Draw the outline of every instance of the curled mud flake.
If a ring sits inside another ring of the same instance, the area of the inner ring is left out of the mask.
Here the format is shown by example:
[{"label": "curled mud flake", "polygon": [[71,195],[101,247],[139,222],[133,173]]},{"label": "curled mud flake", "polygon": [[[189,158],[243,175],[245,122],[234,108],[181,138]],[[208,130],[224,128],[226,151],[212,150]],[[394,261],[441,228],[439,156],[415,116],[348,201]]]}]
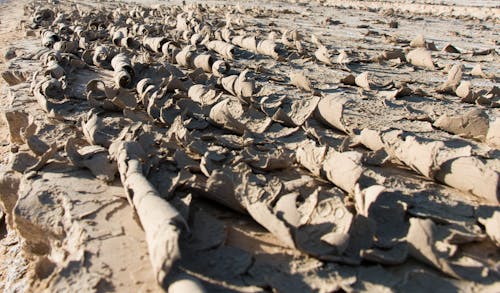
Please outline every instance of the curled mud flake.
[{"label": "curled mud flake", "polygon": [[91,109],[87,114],[85,118],[82,122],[82,130],[84,134],[87,141],[91,144],[95,145],[99,145],[107,147],[112,143],[113,137],[110,133],[106,133],[103,118],[99,117],[97,112]]},{"label": "curled mud flake", "polygon": [[55,154],[57,152],[58,148],[56,144],[52,144],[48,150],[42,155],[38,158],[37,162],[32,166],[28,167],[25,172],[38,171],[43,168],[46,164]]},{"label": "curled mud flake", "polygon": [[388,249],[384,249],[376,247],[371,248],[367,249],[361,251],[361,257],[365,260],[378,263],[384,265],[394,265],[403,264],[406,260],[408,256],[408,247],[407,243],[403,242],[398,244]]},{"label": "curled mud flake", "polygon": [[491,203],[496,204],[500,204],[500,194],[499,190],[500,184],[500,173],[488,167],[482,160],[475,157],[460,157],[444,162],[440,167],[435,176],[437,180],[460,190],[467,191]]},{"label": "curled mud flake", "polygon": [[295,243],[293,239],[292,229],[288,226],[285,220],[281,219],[268,207],[266,203],[259,201],[253,202],[255,203],[247,202],[245,205],[246,209],[253,219],[269,231],[281,241],[285,245],[291,248],[295,248]]},{"label": "curled mud flake", "polygon": [[353,214],[347,209],[342,201],[342,197],[335,193],[319,189],[314,193],[317,193],[317,201],[312,210],[307,222],[299,227],[295,233],[297,245],[300,249],[321,259],[328,255],[342,255],[346,250],[350,241],[350,231],[353,220]]},{"label": "curled mud flake", "polygon": [[299,72],[293,71],[294,72],[290,72],[289,76],[290,80],[290,83],[298,88],[306,91],[313,92],[314,90],[310,80],[305,76],[303,72]]},{"label": "curled mud flake", "polygon": [[111,61],[111,65],[114,71],[114,78],[116,86],[126,88],[131,87],[134,76],[134,71],[129,58],[125,54],[121,53],[113,57]]},{"label": "curled mud flake", "polygon": [[359,135],[355,136],[353,140],[353,147],[357,144],[361,144],[367,148],[373,151],[376,151],[383,150],[384,146],[384,145],[382,141],[380,133],[378,131],[366,128],[361,131]]},{"label": "curled mud flake", "polygon": [[425,38],[423,34],[419,34],[410,42],[410,46],[416,48],[425,48],[426,46],[426,42]]},{"label": "curled mud flake", "polygon": [[454,115],[452,116],[445,114],[441,116],[432,124],[436,127],[452,133],[466,137],[477,138],[475,139],[484,140],[487,134],[489,127],[489,118],[487,114],[483,111],[478,109],[474,109],[462,115]]},{"label": "curled mud flake", "polygon": [[88,65],[95,65],[94,62],[93,57],[94,59],[94,50],[84,50],[82,53],[81,58],[84,63]]},{"label": "curled mud flake", "polygon": [[193,60],[195,56],[195,52],[196,50],[195,46],[189,45],[183,48],[175,57],[176,63],[185,68],[193,68]]},{"label": "curled mud flake", "polygon": [[356,86],[356,77],[354,75],[350,74],[341,79],[340,80],[341,83],[348,85]]},{"label": "curled mud flake", "polygon": [[13,86],[24,82],[27,80],[26,75],[25,73],[18,71],[6,70],[8,71],[3,71],[1,74],[2,77],[9,86]]},{"label": "curled mud flake", "polygon": [[478,97],[478,94],[471,90],[471,82],[469,81],[462,81],[456,89],[455,92],[456,95],[461,98],[461,102],[470,103],[475,103]]},{"label": "curled mud flake", "polygon": [[441,93],[454,93],[456,90],[461,81],[463,73],[462,72],[462,64],[456,64],[449,70],[446,82],[439,87],[438,87],[437,91]]},{"label": "curled mud flake", "polygon": [[500,118],[498,117],[492,122],[490,122],[486,138],[486,142],[491,146],[495,148],[500,149]]},{"label": "curled mud flake", "polygon": [[142,42],[144,47],[149,50],[153,52],[160,53],[162,53],[162,47],[166,44],[168,40],[166,38],[162,37],[145,37]]},{"label": "curled mud flake", "polygon": [[346,66],[350,63],[351,63],[351,60],[348,55],[346,51],[342,50],[340,50],[339,55],[337,57],[337,63],[345,67]]},{"label": "curled mud flake", "polygon": [[413,65],[419,67],[421,67],[433,70],[435,69],[435,66],[433,62],[431,52],[423,48],[418,48],[409,52],[406,56],[406,60]]},{"label": "curled mud flake", "polygon": [[27,144],[29,148],[32,152],[38,156],[42,156],[45,153],[50,149],[49,145],[48,145],[37,136],[35,135],[29,135],[31,136],[25,138]]},{"label": "curled mud flake", "polygon": [[355,84],[360,87],[367,91],[371,90],[370,85],[370,83],[368,77],[369,72],[363,72],[355,78]]},{"label": "curled mud flake", "polygon": [[341,131],[345,133],[351,133],[343,118],[343,114],[344,106],[348,101],[348,99],[333,95],[328,95],[320,100],[317,106],[316,116],[321,121],[327,125]]},{"label": "curled mud flake", "polygon": [[328,65],[332,65],[333,64],[331,55],[326,46],[320,45],[314,54],[317,59],[322,62]]},{"label": "curled mud flake", "polygon": [[210,112],[210,119],[216,124],[226,129],[233,131],[238,134],[242,135],[246,129],[246,126],[239,121],[242,119],[243,109],[241,105],[238,101],[230,99],[226,99],[218,103],[213,106]]},{"label": "curled mud flake", "polygon": [[300,194],[299,192],[294,192],[287,194],[281,195],[276,204],[274,208],[274,213],[278,215],[292,227],[298,227],[300,223],[301,216],[298,210],[296,205],[297,199]]},{"label": "curled mud flake", "polygon": [[327,150],[327,146],[316,146],[315,142],[311,140],[308,140],[301,143],[297,149],[296,154],[297,161],[304,167],[314,174],[316,177],[321,175],[322,166]]},{"label": "curled mud flake", "polygon": [[406,60],[406,58],[403,50],[401,49],[393,49],[391,50],[387,50],[382,53],[381,54],[376,56],[371,59],[372,61],[379,62],[397,59],[402,60],[400,61]]},{"label": "curled mud flake", "polygon": [[484,78],[493,79],[495,78],[495,75],[493,74],[487,74],[484,72],[480,63],[477,63],[473,68],[470,73],[472,76],[476,76]]},{"label": "curled mud flake", "polygon": [[288,150],[281,148],[277,148],[261,150],[256,149],[251,147],[246,147],[242,154],[245,160],[248,164],[254,168],[267,171],[285,169],[289,167],[293,161],[293,157],[292,153]]},{"label": "curled mud flake", "polygon": [[52,60],[48,62],[45,69],[45,75],[47,75],[53,78],[59,79],[64,76],[66,75],[65,71],[62,66],[59,65],[57,61],[53,60]]},{"label": "curled mud flake", "polygon": [[238,75],[232,75],[225,77],[221,78],[221,84],[224,89],[228,92],[237,97],[243,102],[248,103],[253,95],[255,90],[255,80],[248,78],[248,70],[245,70]]},{"label": "curled mud flake", "polygon": [[237,80],[234,84],[234,90],[236,93],[237,97],[243,98],[243,100],[248,101],[253,95],[255,91],[255,81],[248,76],[249,71],[248,70],[244,70],[239,75]]},{"label": "curled mud flake", "polygon": [[280,59],[280,53],[281,49],[280,49],[278,44],[271,40],[267,39],[268,40],[262,40],[258,42],[256,50],[258,54],[259,53],[264,55],[269,56],[275,59]]},{"label": "curled mud flake", "polygon": [[449,230],[449,228],[436,225],[432,220],[426,219],[410,218],[410,226],[407,237],[409,250],[409,254],[416,259],[425,263],[431,265],[440,270],[444,273],[454,278],[477,281],[483,279],[488,276],[489,269],[481,262],[470,257],[463,255],[460,251],[458,246],[451,243],[449,239],[442,237],[448,235],[450,231],[440,231],[443,230]]},{"label": "curled mud flake", "polygon": [[230,68],[230,64],[222,60],[218,60],[214,62],[212,66],[212,72],[214,76],[218,77],[222,77],[226,75],[229,72]]},{"label": "curled mud flake", "polygon": [[355,187],[365,170],[362,164],[363,155],[361,153],[353,151],[340,153],[332,150],[327,155],[322,167],[328,180],[348,193],[353,194],[355,190]]},{"label": "curled mud flake", "polygon": [[250,51],[256,53],[257,51],[257,41],[255,37],[254,36],[250,36],[246,37],[242,35],[238,36],[236,36],[232,38],[232,42],[233,44]]},{"label": "curled mud flake", "polygon": [[93,51],[93,55],[92,60],[94,65],[101,68],[108,68],[110,64],[109,61],[110,55],[111,55],[107,47],[100,45],[102,46],[97,46]]},{"label": "curled mud flake", "polygon": [[106,182],[111,182],[114,180],[117,169],[116,163],[110,161],[108,152],[106,148],[99,146],[88,146],[81,148],[78,151],[76,144],[77,140],[73,138],[70,138],[65,145],[65,150],[69,160],[76,166],[89,169],[95,177]]},{"label": "curled mud flake", "polygon": [[111,36],[112,43],[116,46],[121,46],[122,44],[122,39],[124,39],[128,34],[128,29],[125,27],[121,27],[123,28],[117,28],[119,29],[113,28],[113,30]]},{"label": "curled mud flake", "polygon": [[210,50],[214,51],[219,54],[223,57],[230,60],[234,59],[235,46],[231,44],[227,43],[223,41],[211,41],[206,44],[206,47]]},{"label": "curled mud flake", "polygon": [[136,108],[138,104],[137,98],[135,93],[131,90],[122,88],[119,88],[114,95],[110,100],[114,105],[121,109],[125,109],[132,110]]},{"label": "curled mud flake", "polygon": [[87,83],[86,88],[86,95],[90,105],[101,108],[105,110],[114,111],[119,111],[122,109],[116,105],[112,102],[108,96],[113,96],[116,92],[109,88],[105,84],[102,80],[92,80]]},{"label": "curled mud flake", "polygon": [[193,65],[195,68],[199,68],[203,69],[204,72],[208,73],[212,73],[212,69],[213,67],[214,61],[212,56],[208,54],[199,54],[194,57],[193,61]]},{"label": "curled mud flake", "polygon": [[411,134],[396,130],[392,130],[382,134],[382,140],[384,143],[385,149],[391,156],[396,158],[403,162],[408,166],[423,175],[429,178],[433,178],[436,172],[444,162],[455,158],[471,156],[471,147],[467,146],[456,148],[449,148],[443,141],[427,140]]},{"label": "curled mud flake", "polygon": [[59,115],[55,113],[60,103],[57,102],[53,102],[53,100],[61,100],[63,97],[63,92],[62,83],[56,79],[53,78],[49,79],[43,80],[36,84],[33,90],[34,95],[40,107],[51,116],[58,119]]},{"label": "curled mud flake", "polygon": [[126,193],[130,202],[137,214],[145,232],[149,255],[155,274],[156,280],[161,284],[169,273],[172,266],[175,261],[180,258],[179,239],[181,231],[187,226],[184,220],[173,206],[172,206],[165,200],[161,198],[158,192],[146,178],[143,173],[143,163],[145,160],[145,153],[141,146],[138,142],[117,140],[110,147],[110,154],[117,162],[119,173]]},{"label": "curled mud flake", "polygon": [[55,33],[51,31],[47,30],[46,30],[41,33],[41,41],[43,46],[48,48],[52,48],[55,43],[59,41],[60,41],[60,37]]},{"label": "curled mud flake", "polygon": [[215,104],[220,99],[221,95],[222,94],[218,94],[215,90],[208,87],[204,85],[198,84],[191,86],[188,91],[188,96],[194,101],[202,105],[203,106],[209,106]]},{"label": "curled mud flake", "polygon": [[456,54],[460,54],[461,52],[456,47],[449,43],[447,43],[442,49],[441,51],[443,52]]},{"label": "curled mud flake", "polygon": [[20,144],[20,145],[24,143],[24,139],[22,135],[22,130],[28,126],[29,122],[29,118],[27,114],[23,112],[17,111],[7,111],[3,113],[6,122],[9,129],[10,140],[11,144]]}]

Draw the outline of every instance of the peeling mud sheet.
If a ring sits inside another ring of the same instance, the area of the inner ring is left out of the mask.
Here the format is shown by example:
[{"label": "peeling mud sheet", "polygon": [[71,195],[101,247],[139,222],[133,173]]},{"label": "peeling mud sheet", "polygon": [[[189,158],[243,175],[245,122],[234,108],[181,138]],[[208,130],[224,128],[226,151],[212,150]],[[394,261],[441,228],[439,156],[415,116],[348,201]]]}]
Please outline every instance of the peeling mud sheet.
[{"label": "peeling mud sheet", "polygon": [[65,291],[102,292],[318,292],[417,292],[427,290],[479,292],[498,292],[500,252],[500,89],[500,25],[491,1],[462,2],[413,1],[429,13],[423,14],[405,1],[266,1],[257,6],[251,1],[228,5],[224,0],[193,3],[148,1],[141,4],[117,2],[75,3],[61,0],[57,5],[42,1],[17,1],[0,12],[1,91],[0,150],[0,292],[54,292]]}]

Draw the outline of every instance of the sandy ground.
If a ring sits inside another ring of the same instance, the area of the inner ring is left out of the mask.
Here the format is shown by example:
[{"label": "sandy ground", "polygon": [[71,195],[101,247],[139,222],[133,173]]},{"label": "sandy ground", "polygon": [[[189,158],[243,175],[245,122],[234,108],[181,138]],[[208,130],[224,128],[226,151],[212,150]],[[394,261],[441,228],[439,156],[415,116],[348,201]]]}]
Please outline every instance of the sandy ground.
[{"label": "sandy ground", "polygon": [[[0,1],[0,108],[3,117],[0,121],[0,292],[196,292],[284,292],[382,291],[387,292],[499,292],[500,112],[499,76],[500,72],[500,9],[496,1],[266,1],[255,7],[254,1],[206,1],[202,7],[179,1],[142,1],[144,7],[128,2],[86,2],[62,1],[56,6],[44,1]],[[43,7],[66,14],[54,23],[54,15],[34,25],[33,16]],[[65,50],[52,43],[45,43],[40,34],[48,28],[67,41]],[[111,43],[112,31],[122,27],[137,46]],[[85,25],[103,22],[97,31],[85,27],[82,33],[64,33],[62,23]],[[194,57],[208,54],[230,70],[206,68]],[[133,76],[109,62],[120,52],[131,65]],[[175,43],[155,53],[147,38],[162,37]],[[208,44],[215,40],[233,47],[231,55]],[[109,57],[99,63],[94,54],[103,45]],[[86,86],[92,80],[102,80],[101,88]],[[99,18],[90,12],[107,10],[107,17]],[[275,47],[256,46],[267,38]],[[131,77],[127,80],[117,79],[118,74]]]}]

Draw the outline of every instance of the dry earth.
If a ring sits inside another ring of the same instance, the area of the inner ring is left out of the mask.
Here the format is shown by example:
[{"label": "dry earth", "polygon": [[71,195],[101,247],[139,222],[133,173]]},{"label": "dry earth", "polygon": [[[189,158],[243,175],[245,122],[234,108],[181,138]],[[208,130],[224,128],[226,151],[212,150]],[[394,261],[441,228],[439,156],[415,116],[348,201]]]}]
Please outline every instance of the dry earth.
[{"label": "dry earth", "polygon": [[0,291],[5,292],[362,292],[500,292],[500,158],[500,89],[500,10],[497,1],[264,1],[256,7],[255,1],[205,1],[198,5],[190,1],[145,1],[140,5],[128,1],[0,1],[0,91],[0,251]]}]

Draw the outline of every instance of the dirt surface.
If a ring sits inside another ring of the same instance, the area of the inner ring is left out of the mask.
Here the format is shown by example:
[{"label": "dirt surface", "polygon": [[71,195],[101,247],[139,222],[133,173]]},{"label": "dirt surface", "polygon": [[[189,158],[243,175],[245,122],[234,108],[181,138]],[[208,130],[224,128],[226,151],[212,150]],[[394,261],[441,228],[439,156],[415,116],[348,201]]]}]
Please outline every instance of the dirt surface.
[{"label": "dirt surface", "polygon": [[254,1],[209,1],[198,4],[188,1],[145,1],[140,5],[131,2],[15,1],[0,4],[0,111],[0,291],[5,292],[361,292],[422,292],[498,292],[500,288],[500,194],[500,87],[500,9],[495,1],[411,1],[326,1],[266,1],[255,7]]}]

